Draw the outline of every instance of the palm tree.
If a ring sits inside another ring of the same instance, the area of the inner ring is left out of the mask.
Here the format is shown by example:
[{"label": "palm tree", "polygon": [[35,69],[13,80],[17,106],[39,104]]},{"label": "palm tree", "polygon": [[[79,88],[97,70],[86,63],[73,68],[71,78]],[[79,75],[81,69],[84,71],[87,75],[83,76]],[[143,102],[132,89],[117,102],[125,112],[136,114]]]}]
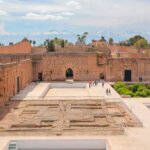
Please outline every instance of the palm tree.
[{"label": "palm tree", "polygon": [[110,38],[109,40],[109,44],[112,45],[113,45],[113,38]]},{"label": "palm tree", "polygon": [[78,38],[77,43],[84,44],[86,43],[86,38],[88,34],[88,32],[85,32],[81,35],[78,34],[77,36]]},{"label": "palm tree", "polygon": [[35,40],[33,41],[32,42],[34,46],[36,45],[36,41]]}]

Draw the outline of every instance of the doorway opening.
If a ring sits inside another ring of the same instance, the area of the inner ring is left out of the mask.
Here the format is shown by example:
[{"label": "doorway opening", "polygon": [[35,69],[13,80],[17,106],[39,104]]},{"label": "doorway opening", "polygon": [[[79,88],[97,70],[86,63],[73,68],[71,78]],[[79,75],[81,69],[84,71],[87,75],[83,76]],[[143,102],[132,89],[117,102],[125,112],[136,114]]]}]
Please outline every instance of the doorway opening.
[{"label": "doorway opening", "polygon": [[17,77],[17,94],[20,90],[20,77]]},{"label": "doorway opening", "polygon": [[43,77],[42,73],[38,73],[38,81],[43,81]]},{"label": "doorway opening", "polygon": [[132,74],[131,70],[125,70],[124,75],[124,81],[130,82],[131,80]]},{"label": "doorway opening", "polygon": [[103,80],[105,79],[104,73],[100,73],[100,79]]},{"label": "doorway opening", "polygon": [[73,78],[73,70],[70,68],[69,67],[66,71],[66,78]]}]

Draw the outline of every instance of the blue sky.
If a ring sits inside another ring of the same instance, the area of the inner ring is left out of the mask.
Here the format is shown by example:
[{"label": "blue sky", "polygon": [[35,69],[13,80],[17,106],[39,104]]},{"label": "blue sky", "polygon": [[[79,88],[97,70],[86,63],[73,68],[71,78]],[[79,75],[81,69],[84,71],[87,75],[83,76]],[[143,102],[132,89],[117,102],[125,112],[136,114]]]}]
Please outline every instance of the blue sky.
[{"label": "blue sky", "polygon": [[106,39],[113,37],[116,42],[118,41],[125,40],[132,36],[136,34],[140,34],[146,37],[150,41],[150,0],[0,0],[0,42],[6,44],[10,42],[17,42],[26,37],[33,40],[37,40],[37,44],[41,44],[46,39],[56,37],[64,38],[72,42],[76,42],[76,35],[82,33],[86,31],[89,33],[87,41],[88,42],[93,39],[98,39],[102,36],[106,36]]}]

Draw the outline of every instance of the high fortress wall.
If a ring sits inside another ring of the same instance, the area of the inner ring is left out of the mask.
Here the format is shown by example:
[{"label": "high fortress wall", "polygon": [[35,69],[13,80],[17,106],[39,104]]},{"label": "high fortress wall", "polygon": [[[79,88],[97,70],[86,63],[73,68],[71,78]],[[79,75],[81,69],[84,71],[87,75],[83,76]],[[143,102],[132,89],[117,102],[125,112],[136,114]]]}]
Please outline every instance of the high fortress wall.
[{"label": "high fortress wall", "polygon": [[[117,47],[113,46],[109,49],[105,49],[102,47],[98,47],[96,52],[90,52],[86,51],[86,47],[72,46],[58,49],[53,53],[47,53],[45,48],[35,47],[31,47],[30,43],[26,41],[23,41],[19,43],[11,46],[4,47],[0,47],[0,104],[4,104],[6,102],[14,95],[24,88],[33,81],[41,80],[42,81],[65,81],[69,77],[76,81],[87,81],[101,79],[114,82],[119,81],[138,81],[140,76],[145,81],[150,81],[150,58],[148,54],[139,53],[138,54],[136,50],[129,47],[126,51],[124,47]],[[121,49],[119,54],[115,52],[115,49]]]},{"label": "high fortress wall", "polygon": [[42,60],[42,65],[43,79],[45,81],[62,81],[66,80],[66,70],[70,68],[73,72],[73,79],[76,81],[82,81],[95,80],[99,78],[100,73],[104,73],[105,71],[105,65],[104,65],[100,67],[96,64],[98,64],[97,59],[97,54],[89,54],[83,53],[77,54],[79,53],[68,54],[62,53],[64,54],[47,54],[43,55]]},{"label": "high fortress wall", "polygon": [[31,45],[27,42],[22,42],[15,45],[4,47],[0,47],[0,105],[2,105],[6,102],[13,96],[23,89],[30,83],[31,83],[33,79],[32,74],[32,59],[30,55],[31,53]]}]

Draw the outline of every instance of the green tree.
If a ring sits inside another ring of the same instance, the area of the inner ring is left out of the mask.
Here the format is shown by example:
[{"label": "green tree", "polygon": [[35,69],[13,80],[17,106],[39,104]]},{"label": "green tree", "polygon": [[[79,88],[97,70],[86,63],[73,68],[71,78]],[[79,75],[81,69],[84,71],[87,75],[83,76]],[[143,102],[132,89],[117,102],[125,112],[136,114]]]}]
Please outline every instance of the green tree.
[{"label": "green tree", "polygon": [[47,51],[50,52],[54,52],[55,50],[55,48],[53,40],[49,41],[47,43]]},{"label": "green tree", "polygon": [[61,42],[61,47],[64,48],[65,46],[65,41],[63,39]]},{"label": "green tree", "polygon": [[113,45],[113,38],[110,38],[109,40],[109,44],[112,45]]},{"label": "green tree", "polygon": [[131,38],[128,40],[129,44],[133,46],[135,43],[141,39],[146,39],[140,35],[135,35],[135,36]]},{"label": "green tree", "polygon": [[104,36],[102,36],[100,40],[100,41],[104,41],[105,43],[106,40]]},{"label": "green tree", "polygon": [[36,42],[35,40],[32,42],[35,47]]},{"label": "green tree", "polygon": [[13,42],[9,42],[9,45],[13,45]]},{"label": "green tree", "polygon": [[30,40],[26,37],[24,37],[22,41],[26,41],[30,42]]},{"label": "green tree", "polygon": [[60,45],[62,48],[62,44],[64,44],[64,47],[66,43],[67,45],[68,41],[60,38],[55,37],[53,40],[53,43],[56,44]]},{"label": "green tree", "polygon": [[55,38],[51,40],[47,39],[44,41],[44,46],[47,47],[48,47],[49,42],[51,42],[51,46],[53,44],[55,48],[56,45],[60,45],[62,48],[65,47],[66,44],[69,44],[68,41],[60,38],[55,37]]},{"label": "green tree", "polygon": [[78,38],[76,44],[86,44],[86,40],[88,33],[89,32],[85,32],[81,35],[78,34],[77,37]]},{"label": "green tree", "polygon": [[148,45],[148,41],[145,39],[141,39],[137,41],[134,45],[139,51],[141,48],[146,48]]},{"label": "green tree", "polygon": [[68,40],[65,40],[65,44],[69,43],[68,42]]}]

